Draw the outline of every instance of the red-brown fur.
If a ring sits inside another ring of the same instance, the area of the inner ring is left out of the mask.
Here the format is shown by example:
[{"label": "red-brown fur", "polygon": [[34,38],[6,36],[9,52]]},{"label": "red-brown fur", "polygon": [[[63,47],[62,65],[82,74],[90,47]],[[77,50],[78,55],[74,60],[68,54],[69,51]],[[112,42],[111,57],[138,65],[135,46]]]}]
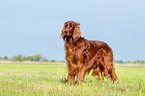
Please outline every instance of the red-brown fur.
[{"label": "red-brown fur", "polygon": [[92,75],[98,75],[98,79],[103,79],[103,76],[106,76],[110,78],[110,80],[116,81],[117,79],[113,65],[113,54],[112,50],[106,43],[99,41],[91,41],[83,38],[81,35],[80,27],[79,26],[80,24],[73,21],[69,21],[65,23],[63,29],[61,33],[61,37],[65,40],[66,60],[67,60],[68,72],[67,84],[72,84],[75,78],[76,75],[77,79],[77,82],[78,84],[85,81],[84,80],[85,74],[90,72],[92,69],[93,71]]}]

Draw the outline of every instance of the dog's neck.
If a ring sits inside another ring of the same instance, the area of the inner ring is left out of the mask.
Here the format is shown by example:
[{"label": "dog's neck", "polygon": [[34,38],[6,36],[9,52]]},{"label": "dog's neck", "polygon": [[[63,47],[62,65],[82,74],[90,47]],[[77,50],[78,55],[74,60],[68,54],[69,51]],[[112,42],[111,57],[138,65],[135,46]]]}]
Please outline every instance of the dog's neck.
[{"label": "dog's neck", "polygon": [[[65,41],[65,49],[72,48],[73,48],[79,45],[79,44],[82,40],[83,39],[85,38],[81,37],[76,41],[72,39],[74,38],[69,39],[71,40]],[[74,41],[75,41],[75,42],[74,43]]]},{"label": "dog's neck", "polygon": [[78,40],[75,40],[72,38],[65,42],[66,43],[70,45],[74,45],[75,46],[79,43],[82,38],[81,36]]}]

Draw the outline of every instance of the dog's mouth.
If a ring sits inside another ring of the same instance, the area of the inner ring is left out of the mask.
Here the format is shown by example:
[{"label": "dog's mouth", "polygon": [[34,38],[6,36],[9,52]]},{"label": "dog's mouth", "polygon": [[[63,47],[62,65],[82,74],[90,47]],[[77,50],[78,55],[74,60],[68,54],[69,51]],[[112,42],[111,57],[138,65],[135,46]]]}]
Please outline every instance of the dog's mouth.
[{"label": "dog's mouth", "polygon": [[67,41],[71,39],[71,36],[64,36],[64,40]]}]

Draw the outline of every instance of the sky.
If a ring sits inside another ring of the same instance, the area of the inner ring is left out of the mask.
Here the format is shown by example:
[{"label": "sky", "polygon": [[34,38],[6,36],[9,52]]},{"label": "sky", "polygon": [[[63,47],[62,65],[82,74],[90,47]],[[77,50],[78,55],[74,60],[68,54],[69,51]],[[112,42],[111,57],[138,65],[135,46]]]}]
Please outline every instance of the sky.
[{"label": "sky", "polygon": [[131,61],[140,60],[145,60],[145,0],[1,0],[0,3],[0,57],[8,56],[10,58],[16,55],[21,54],[25,56],[32,56],[36,54],[40,54],[45,57],[49,60],[56,60],[60,61],[65,60],[64,42],[60,36],[63,26],[66,21],[72,21],[79,22],[82,36],[89,40],[97,40],[106,42],[112,48],[114,55],[115,60]]}]

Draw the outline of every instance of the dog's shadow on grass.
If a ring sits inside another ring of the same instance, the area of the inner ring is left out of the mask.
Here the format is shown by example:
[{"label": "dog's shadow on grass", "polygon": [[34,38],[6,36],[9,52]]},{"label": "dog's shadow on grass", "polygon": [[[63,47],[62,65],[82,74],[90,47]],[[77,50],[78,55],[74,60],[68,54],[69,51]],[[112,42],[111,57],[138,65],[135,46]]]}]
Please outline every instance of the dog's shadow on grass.
[{"label": "dog's shadow on grass", "polygon": [[[97,82],[99,85],[99,83],[103,83],[104,80],[100,81],[96,80],[98,81],[94,80],[85,80],[84,83],[86,83],[87,85],[87,83],[91,84],[95,82]],[[59,82],[63,83],[61,84],[66,84],[67,82],[67,78],[65,77],[63,77],[59,79]],[[73,84],[77,84],[77,80],[75,79],[73,83]],[[107,82],[107,81],[106,80],[106,82]]]},{"label": "dog's shadow on grass", "polygon": [[63,77],[59,79],[60,82],[64,84],[67,83],[67,78]]},{"label": "dog's shadow on grass", "polygon": [[[67,82],[67,78],[65,77],[63,77],[59,79],[60,82],[64,84],[68,83]],[[74,84],[77,84],[77,80],[74,80]]]}]

